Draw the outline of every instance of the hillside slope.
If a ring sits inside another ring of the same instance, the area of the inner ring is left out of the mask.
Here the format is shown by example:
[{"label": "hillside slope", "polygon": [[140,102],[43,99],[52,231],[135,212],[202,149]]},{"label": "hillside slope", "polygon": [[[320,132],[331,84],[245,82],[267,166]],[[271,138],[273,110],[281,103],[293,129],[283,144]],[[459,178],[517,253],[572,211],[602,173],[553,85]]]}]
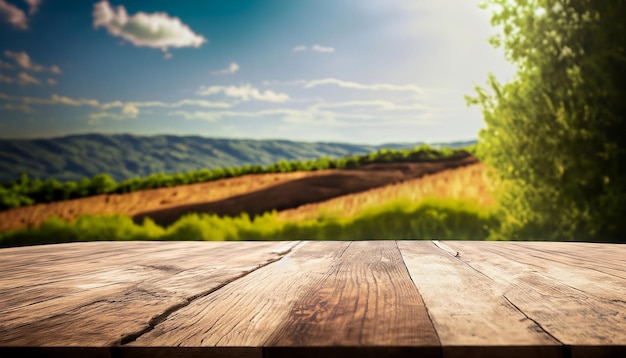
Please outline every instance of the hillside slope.
[{"label": "hillside slope", "polygon": [[[198,136],[147,136],[86,134],[47,139],[18,140],[14,139],[0,139],[0,183],[16,179],[23,173],[28,173],[30,177],[45,179],[52,178],[62,181],[77,180],[103,173],[108,174],[117,181],[137,177],[144,177],[154,173],[178,173],[198,170],[203,168],[238,167],[247,164],[269,165],[283,159],[290,160],[304,160],[325,157],[335,158],[350,155],[369,153],[384,148],[411,148],[422,143],[387,144],[378,146],[337,143],[319,143],[297,142],[282,140],[248,140],[207,138]],[[455,142],[446,146],[457,147],[472,144],[472,142]],[[434,144],[435,148],[443,144]]]},{"label": "hillside slope", "polygon": [[253,215],[273,210],[285,210],[338,197],[413,179],[443,171],[477,163],[476,158],[470,156],[454,159],[417,163],[374,163],[353,170],[337,169],[306,172],[299,172],[268,174],[258,174],[174,187],[139,191],[125,194],[109,194],[45,204],[40,204],[7,210],[0,213],[0,231],[17,228],[38,226],[51,216],[56,216],[66,220],[89,214],[123,214],[133,216],[139,223],[146,215],[162,225],[167,225],[176,221],[180,216],[194,212],[215,213],[221,215],[236,215],[242,212],[247,212]]}]

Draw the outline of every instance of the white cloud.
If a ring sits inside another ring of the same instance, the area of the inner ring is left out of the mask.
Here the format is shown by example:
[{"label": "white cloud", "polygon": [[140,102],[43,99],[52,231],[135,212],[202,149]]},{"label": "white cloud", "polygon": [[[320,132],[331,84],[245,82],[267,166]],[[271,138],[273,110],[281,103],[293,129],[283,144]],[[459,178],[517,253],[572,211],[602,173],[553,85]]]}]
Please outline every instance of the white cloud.
[{"label": "white cloud", "polygon": [[29,15],[33,15],[34,14],[38,11],[39,5],[40,5],[42,1],[40,0],[25,0],[25,1],[29,6]]},{"label": "white cloud", "polygon": [[31,76],[25,72],[20,72],[17,76],[16,80],[18,84],[23,86],[31,84],[35,85],[39,85],[40,84],[39,80]]},{"label": "white cloud", "polygon": [[28,19],[24,11],[13,5],[8,3],[4,0],[0,0],[0,18],[7,23],[18,29],[23,30],[28,30]]},{"label": "white cloud", "polygon": [[28,105],[24,104],[18,105],[10,104],[6,104],[1,107],[1,108],[7,110],[13,110],[20,111],[26,113],[31,113],[34,111]]},{"label": "white cloud", "polygon": [[111,35],[120,37],[136,46],[142,46],[154,48],[158,48],[166,52],[166,58],[168,58],[167,52],[169,48],[193,47],[197,48],[207,41],[203,36],[196,34],[185,24],[179,18],[170,16],[166,13],[160,12],[150,14],[142,12],[129,16],[126,10],[123,6],[117,6],[114,10],[107,0],[103,0],[94,4],[93,19],[93,24],[94,28],[104,27]]},{"label": "white cloud", "polygon": [[[123,103],[119,101],[108,103],[100,106],[104,111],[95,112],[87,115],[88,120],[88,124],[93,125],[99,124],[103,119],[122,120],[133,119],[137,117],[140,113],[139,108],[135,105],[131,103]],[[119,107],[122,109],[118,112],[111,112],[105,110],[115,107]]]},{"label": "white cloud", "polygon": [[[131,103],[122,104],[122,103],[116,100],[114,107],[121,107],[121,110],[118,112],[103,111],[87,114],[88,124],[92,125],[99,124],[102,120],[106,119],[119,120],[123,120],[134,119],[141,113],[138,107]],[[105,109],[106,103],[100,107]],[[116,105],[121,103],[121,106]]]},{"label": "white cloud", "polygon": [[277,109],[273,109],[249,112],[251,111],[215,111],[211,112],[199,111],[190,112],[186,111],[173,111],[168,113],[171,115],[181,116],[184,118],[190,120],[204,120],[212,122],[219,120],[225,117],[244,117],[248,118],[269,116],[274,115],[293,115],[302,114],[301,110],[285,108],[279,108]]},{"label": "white cloud", "polygon": [[118,100],[111,102],[102,104],[100,107],[105,110],[116,107],[123,107],[124,105],[124,103]]},{"label": "white cloud", "polygon": [[271,85],[303,85],[309,82],[306,80],[300,80],[284,81],[270,80],[266,80],[262,82],[262,85],[268,86]]},{"label": "white cloud", "polygon": [[202,120],[214,122],[226,118],[279,118],[282,122],[296,125],[301,124],[332,127],[375,127],[402,125],[414,127],[432,124],[432,119],[427,118],[436,110],[416,103],[402,104],[396,103],[390,100],[357,100],[342,102],[318,103],[302,108],[272,108],[253,111],[247,110],[230,110],[232,104],[221,102],[213,102],[196,99],[185,99],[175,102],[148,101],[144,102],[129,102],[117,101],[102,103],[95,99],[76,99],[55,94],[48,98],[38,98],[13,96],[0,93],[0,100],[18,102],[6,104],[7,108],[24,111],[31,110],[28,106],[33,104],[46,105],[87,106],[99,109],[99,111],[86,115],[90,124],[96,124],[105,119],[114,120],[125,120],[135,118],[141,114],[141,109],[146,107],[177,108],[189,106],[210,109],[194,111],[178,110],[168,112],[169,115],[178,116],[190,120]]},{"label": "white cloud", "polygon": [[38,104],[51,105],[60,104],[72,106],[88,106],[99,107],[100,105],[99,101],[94,99],[74,99],[64,96],[54,94],[49,98],[26,97],[12,96],[0,93],[0,99],[4,100],[13,101],[21,101],[27,104]]},{"label": "white cloud", "polygon": [[43,69],[43,67],[39,65],[34,65],[31,61],[29,56],[26,52],[20,51],[22,52],[16,52],[5,50],[4,53],[5,57],[13,59],[16,64],[22,68],[32,70],[36,72],[41,72]]},{"label": "white cloud", "polygon": [[104,111],[102,112],[91,113],[87,115],[88,120],[88,124],[93,125],[98,124],[104,119],[123,120],[133,118],[128,115],[123,113],[119,113],[107,112]]},{"label": "white cloud", "polygon": [[[58,94],[52,94],[50,100],[44,100],[38,103],[47,104],[63,104],[71,106],[86,106],[99,107],[100,105],[99,101],[95,99],[73,99],[69,97],[57,95]],[[38,102],[33,101],[34,104]]]},{"label": "white cloud", "polygon": [[180,116],[188,120],[203,120],[211,122],[214,122],[222,118],[224,112],[205,112],[197,111],[193,112],[183,111],[172,111],[167,114],[174,116]]},{"label": "white cloud", "polygon": [[[188,120],[202,120],[211,122],[215,122],[227,117],[246,118],[258,118],[274,116],[279,116],[283,122],[293,124],[309,124],[321,126],[338,127],[375,127],[384,126],[396,123],[403,123],[402,119],[393,123],[386,121],[378,121],[379,117],[371,114],[362,114],[346,113],[327,111],[322,111],[311,108],[302,109],[282,108],[271,109],[258,111],[220,111],[210,112],[196,111],[192,112],[182,111],[173,111],[168,113],[169,115],[182,117]],[[341,121],[342,118],[346,119],[359,120],[355,122],[345,121]]]},{"label": "white cloud", "polygon": [[392,108],[395,104],[391,102],[382,100],[373,100],[369,101],[359,100],[354,101],[340,102],[324,102],[313,105],[317,108],[334,108],[357,107],[371,107],[388,108]]},{"label": "white cloud", "polygon": [[271,90],[261,91],[249,84],[237,86],[217,86],[203,87],[195,94],[206,96],[214,94],[222,93],[228,97],[239,98],[245,101],[253,100],[270,102],[281,103],[286,102],[289,98],[288,94],[281,93],[277,93]]},{"label": "white cloud", "polygon": [[47,81],[48,85],[57,85],[57,81],[56,80],[52,78],[48,78]]},{"label": "white cloud", "polygon": [[312,80],[307,82],[304,87],[307,88],[311,88],[316,87],[322,85],[328,85],[330,84],[345,88],[364,90],[377,90],[400,91],[414,92],[421,95],[424,91],[417,86],[413,85],[397,85],[380,83],[376,84],[361,84],[361,83],[345,81],[333,78],[324,79]]},{"label": "white cloud", "polygon": [[[106,103],[102,103],[95,99],[75,99],[65,96],[54,94],[47,98],[11,96],[0,92],[0,100],[19,102],[26,104],[53,105],[64,105],[76,107],[83,106],[95,107],[105,111],[114,108],[120,108],[123,115],[130,116],[135,116],[139,114],[139,108],[147,107],[177,108],[186,106],[216,109],[226,109],[232,107],[231,104],[223,102],[214,102],[198,99],[185,99],[172,103],[156,101],[138,102],[129,102],[115,101]],[[0,82],[7,81],[10,83],[16,81],[12,78],[0,74]],[[99,116],[106,116],[102,114]]]},{"label": "white cloud", "polygon": [[240,68],[240,67],[237,63],[233,62],[231,63],[230,63],[228,68],[223,69],[215,71],[212,71],[211,74],[216,75],[220,75],[233,74],[237,72]]},{"label": "white cloud", "polygon": [[354,101],[340,102],[325,102],[313,105],[312,108],[345,108],[374,107],[377,109],[388,111],[422,110],[426,110],[430,108],[422,104],[416,103],[407,105],[403,105],[395,103],[390,101],[382,100],[371,100],[367,101],[359,100]]},{"label": "white cloud", "polygon": [[127,105],[131,105],[137,108],[146,107],[176,108],[186,106],[195,106],[205,108],[229,108],[233,106],[229,103],[221,102],[212,102],[204,100],[192,99],[184,99],[179,101],[171,103],[158,101],[134,102],[126,102],[116,101],[104,104],[100,107],[105,110],[111,108],[119,107],[123,107]]},{"label": "white cloud", "polygon": [[54,74],[61,74],[61,70],[57,65],[53,65],[49,67],[41,66],[43,65],[32,63],[30,56],[26,52],[22,51],[16,52],[5,50],[4,53],[5,57],[12,59],[16,65],[24,69],[35,72],[44,72],[42,71],[50,72]]},{"label": "white cloud", "polygon": [[[376,126],[389,125],[390,122],[378,121],[381,117],[375,114],[363,113],[347,113],[321,110],[313,106],[308,108],[301,109],[287,108],[279,108],[256,111],[195,111],[191,112],[185,111],[172,111],[168,113],[169,115],[180,116],[188,120],[203,120],[211,122],[217,121],[227,117],[248,118],[255,118],[273,116],[280,116],[285,123],[304,123],[339,127],[362,126]],[[354,120],[358,120],[358,122],[342,122],[338,120],[343,118]]]},{"label": "white cloud", "polygon": [[327,53],[331,53],[335,52],[335,49],[332,47],[327,47],[315,44],[315,45],[312,46],[311,50],[315,52]]},{"label": "white cloud", "polygon": [[229,108],[233,106],[229,103],[221,102],[213,102],[202,100],[186,99],[170,104],[169,107],[194,106],[209,108]]},{"label": "white cloud", "polygon": [[[335,52],[335,48],[328,46],[324,46],[316,44],[310,47],[310,51],[324,53],[331,53]],[[309,50],[309,47],[308,47],[304,45],[299,45],[292,48],[293,53],[294,52],[304,52]]]},{"label": "white cloud", "polygon": [[[130,102],[115,101],[96,105],[104,111],[88,114],[89,124],[98,124],[101,120],[105,119],[122,120],[136,118],[140,113],[140,108],[151,107],[176,108],[186,106],[194,106],[204,108],[224,109],[229,108],[233,105],[223,102],[212,102],[204,100],[190,99],[185,99],[171,103],[158,101]],[[121,108],[121,112],[114,112],[106,111],[112,108]]]},{"label": "white cloud", "polygon": [[122,114],[123,114],[129,117],[134,118],[139,114],[139,109],[134,105],[130,103],[127,103],[122,109]]}]

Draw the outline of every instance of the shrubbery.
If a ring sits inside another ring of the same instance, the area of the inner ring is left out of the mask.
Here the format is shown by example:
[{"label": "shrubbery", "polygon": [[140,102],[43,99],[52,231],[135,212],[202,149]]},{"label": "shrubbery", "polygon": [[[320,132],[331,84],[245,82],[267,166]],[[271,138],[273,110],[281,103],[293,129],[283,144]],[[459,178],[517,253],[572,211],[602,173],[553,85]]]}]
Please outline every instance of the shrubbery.
[{"label": "shrubbery", "polygon": [[209,240],[213,241],[234,240],[365,240],[398,239],[485,240],[488,235],[487,227],[496,224],[497,219],[491,210],[482,208],[473,202],[460,200],[429,199],[419,203],[407,201],[396,201],[380,207],[367,210],[353,217],[336,217],[320,214],[317,219],[293,222],[278,220],[275,212],[257,216],[253,218],[246,214],[235,217],[220,217],[216,215],[200,214],[186,215],[167,228],[160,227],[148,218],[141,224],[135,224],[130,217],[122,215],[84,216],[73,222],[64,221],[57,218],[51,218],[38,228],[22,229],[0,233],[0,247],[18,246],[36,244],[85,241],[164,240]]},{"label": "shrubbery", "polygon": [[502,225],[493,231],[494,237],[523,239],[602,241],[624,241],[626,237],[626,145],[623,137],[626,129],[626,2],[622,1],[562,1],[558,0],[524,1],[487,0],[484,5],[493,10],[491,23],[503,30],[491,42],[503,48],[507,59],[518,68],[513,81],[501,84],[491,75],[488,89],[477,88],[477,96],[468,100],[482,107],[486,128],[481,131],[478,146],[478,157],[491,168],[499,188],[496,196],[503,220]]}]

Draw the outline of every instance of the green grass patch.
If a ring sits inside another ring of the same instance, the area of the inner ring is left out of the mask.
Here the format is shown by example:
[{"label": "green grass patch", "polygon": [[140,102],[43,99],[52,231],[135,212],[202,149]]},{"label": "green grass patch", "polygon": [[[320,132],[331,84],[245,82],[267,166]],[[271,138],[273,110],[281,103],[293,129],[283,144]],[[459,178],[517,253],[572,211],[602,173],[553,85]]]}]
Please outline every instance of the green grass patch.
[{"label": "green grass patch", "polygon": [[246,213],[236,217],[220,217],[216,215],[200,214],[188,214],[164,229],[147,218],[142,224],[135,224],[130,217],[122,215],[84,216],[72,222],[51,218],[39,227],[0,232],[0,247],[20,246],[38,244],[89,241],[164,240],[184,241],[189,240],[224,241],[251,240],[383,240],[387,239],[440,240],[485,240],[488,236],[488,227],[498,224],[493,210],[483,208],[473,201],[445,199],[428,199],[418,203],[402,200],[364,211],[354,217],[340,217],[321,213],[317,219],[291,222],[277,219],[275,211],[251,218]]}]

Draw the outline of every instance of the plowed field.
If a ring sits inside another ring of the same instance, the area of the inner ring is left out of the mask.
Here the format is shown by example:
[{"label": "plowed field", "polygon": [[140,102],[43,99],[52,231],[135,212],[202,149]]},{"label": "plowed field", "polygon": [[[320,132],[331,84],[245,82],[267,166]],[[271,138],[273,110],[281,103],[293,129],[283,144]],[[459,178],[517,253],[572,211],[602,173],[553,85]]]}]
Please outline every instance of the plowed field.
[{"label": "plowed field", "polygon": [[285,220],[296,220],[315,219],[321,214],[333,216],[354,215],[367,208],[380,206],[395,200],[403,199],[418,201],[431,197],[462,199],[470,199],[475,201],[480,205],[486,207],[493,205],[494,201],[489,192],[489,182],[486,175],[486,167],[481,162],[463,167],[446,170],[419,178],[368,190],[364,192],[341,196],[322,202],[303,205],[297,208],[282,211],[278,213],[278,218]]},{"label": "plowed field", "polygon": [[182,215],[193,212],[205,212],[223,215],[236,215],[244,211],[252,215],[274,210],[279,211],[282,218],[301,218],[314,216],[320,207],[351,212],[368,205],[399,197],[418,199],[426,195],[472,197],[489,202],[484,180],[484,168],[473,156],[460,159],[415,163],[382,163],[370,164],[354,170],[326,170],[322,171],[251,175],[183,186],[140,191],[126,194],[110,194],[46,204],[40,204],[0,212],[0,231],[38,225],[53,215],[69,221],[81,215],[116,214],[130,215],[139,222],[148,215],[159,224],[166,225],[173,223]]}]

